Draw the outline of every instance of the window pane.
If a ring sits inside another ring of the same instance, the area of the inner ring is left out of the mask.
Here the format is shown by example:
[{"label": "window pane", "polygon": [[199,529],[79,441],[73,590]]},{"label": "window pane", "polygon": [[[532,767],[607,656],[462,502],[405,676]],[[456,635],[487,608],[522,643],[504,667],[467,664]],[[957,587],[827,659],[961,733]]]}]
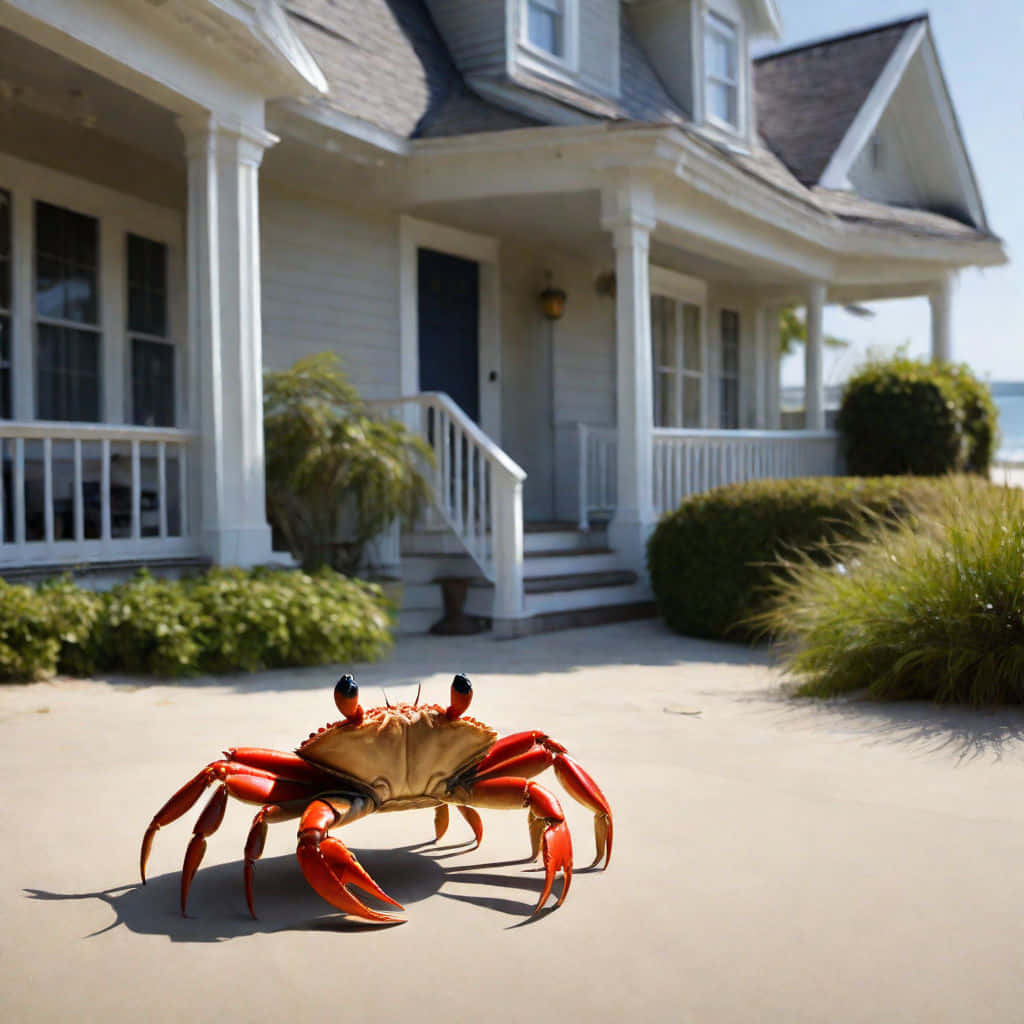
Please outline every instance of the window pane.
[{"label": "window pane", "polygon": [[734,377],[730,378],[723,377],[721,381],[721,391],[720,428],[725,429],[738,429],[739,424],[738,379]]},{"label": "window pane", "polygon": [[688,370],[698,372],[702,371],[703,367],[700,319],[700,307],[690,304],[684,304],[683,313],[684,367]]},{"label": "window pane", "polygon": [[663,296],[652,296],[651,305],[651,316],[654,366],[677,370],[676,339],[675,321],[676,317],[676,302]]},{"label": "window pane", "polygon": [[167,330],[166,245],[156,242],[133,235],[127,235],[128,286],[128,330],[165,337]]},{"label": "window pane", "polygon": [[0,189],[0,309],[9,309],[11,302],[11,233],[10,196],[8,192]]},{"label": "window pane", "polygon": [[98,324],[98,223],[95,219],[41,202],[35,203],[36,271],[36,311],[39,316],[91,324]]},{"label": "window pane", "polygon": [[675,427],[679,425],[675,412],[675,393],[677,374],[670,372],[659,371],[654,374],[654,418],[656,427]]},{"label": "window pane", "polygon": [[0,316],[0,419],[8,419],[12,417],[11,390],[11,355],[10,318],[6,316]]},{"label": "window pane", "polygon": [[39,323],[37,327],[38,335],[37,366],[37,415],[38,419],[95,422],[99,420],[99,361],[100,337],[97,333]]},{"label": "window pane", "polygon": [[701,407],[702,389],[702,381],[700,377],[685,376],[683,383],[683,427],[698,428],[702,425]]},{"label": "window pane", "polygon": [[563,56],[563,41],[562,37],[563,19],[561,14],[549,9],[546,5],[531,1],[528,5],[528,38],[532,44],[556,56]]},{"label": "window pane", "polygon": [[724,374],[735,375],[739,374],[739,358],[740,324],[739,314],[735,311],[723,310],[721,316],[722,368]]},{"label": "window pane", "polygon": [[708,110],[711,115],[727,123],[736,126],[737,120],[736,87],[719,82],[707,81]]},{"label": "window pane", "polygon": [[132,343],[132,398],[133,424],[149,426],[174,426],[175,414],[174,347],[169,344],[136,339]]}]

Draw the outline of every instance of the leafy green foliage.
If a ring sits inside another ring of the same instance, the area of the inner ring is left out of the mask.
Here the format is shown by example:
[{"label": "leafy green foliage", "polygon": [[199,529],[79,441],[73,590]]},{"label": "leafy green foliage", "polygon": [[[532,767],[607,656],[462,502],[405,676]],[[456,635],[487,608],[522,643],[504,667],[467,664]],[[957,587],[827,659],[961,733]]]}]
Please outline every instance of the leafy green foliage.
[{"label": "leafy green foliage", "polygon": [[[779,312],[779,349],[781,355],[789,355],[795,350],[797,346],[805,344],[807,339],[807,327],[805,318],[800,314],[798,305],[792,304],[781,308]],[[823,342],[826,347],[833,348],[847,348],[850,342],[831,335],[824,335]]]},{"label": "leafy green foliage", "polygon": [[750,621],[762,611],[766,590],[776,572],[776,558],[796,552],[810,552],[810,558],[829,559],[821,544],[831,539],[860,536],[872,516],[893,521],[913,509],[935,502],[942,490],[940,481],[905,478],[809,478],[786,480],[763,480],[720,488],[688,498],[675,510],[662,518],[648,542],[647,563],[659,611],[670,627],[681,634],[715,638],[752,639],[762,630]]},{"label": "leafy green foliage", "polygon": [[792,557],[775,586],[773,601],[765,620],[786,642],[787,668],[803,680],[802,694],[828,696],[863,690],[876,699],[921,699],[979,705],[1024,703],[1024,493],[1016,489],[977,484],[968,489],[948,487],[938,508],[886,530],[877,526],[862,538],[835,545],[830,568],[806,556]]},{"label": "leafy green foliage", "polygon": [[283,537],[291,553],[307,571],[326,565],[350,574],[359,569],[365,545],[397,518],[412,521],[417,517],[430,492],[423,470],[433,459],[429,448],[400,422],[374,419],[338,366],[336,356],[324,353],[299,360],[288,370],[265,375],[266,486],[268,518]]},{"label": "leafy green foliage", "polygon": [[60,642],[47,604],[35,590],[29,586],[9,584],[0,580],[0,680],[30,680],[53,673],[60,650]]},{"label": "leafy green foliage", "polygon": [[900,474],[935,475],[968,470],[986,475],[994,449],[997,431],[997,411],[986,386],[977,381],[967,366],[937,365],[901,356],[869,363],[847,382],[837,422],[848,473],[869,476]]},{"label": "leafy green foliage", "polygon": [[370,660],[379,656],[391,643],[390,607],[379,587],[347,578],[327,568],[311,574],[299,571],[217,569],[196,578],[178,581],[157,579],[145,572],[103,594],[80,588],[66,578],[31,587],[0,584],[0,680],[28,680],[54,674],[88,675],[98,670],[176,676]]}]

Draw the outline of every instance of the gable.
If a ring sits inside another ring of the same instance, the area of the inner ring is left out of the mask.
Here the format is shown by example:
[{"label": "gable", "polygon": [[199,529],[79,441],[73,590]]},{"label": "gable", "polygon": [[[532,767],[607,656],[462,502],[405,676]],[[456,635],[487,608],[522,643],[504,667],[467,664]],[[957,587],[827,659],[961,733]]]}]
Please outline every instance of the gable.
[{"label": "gable", "polygon": [[755,96],[758,130],[764,140],[802,183],[809,186],[817,184],[886,65],[913,22],[901,22],[884,29],[826,41],[763,57],[755,61]]}]

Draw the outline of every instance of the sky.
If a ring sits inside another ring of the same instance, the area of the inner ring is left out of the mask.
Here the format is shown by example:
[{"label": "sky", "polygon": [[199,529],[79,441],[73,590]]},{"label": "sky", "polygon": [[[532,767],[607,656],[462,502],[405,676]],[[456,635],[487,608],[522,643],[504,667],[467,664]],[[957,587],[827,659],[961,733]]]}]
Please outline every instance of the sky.
[{"label": "sky", "polygon": [[[1024,0],[910,0],[778,0],[785,33],[780,41],[756,47],[755,54],[928,12],[937,49],[982,195],[991,230],[1004,240],[1011,263],[1003,268],[963,271],[958,280],[953,313],[953,359],[968,363],[983,380],[1024,380]],[[906,344],[911,355],[927,356],[930,350],[930,309],[926,298],[870,304],[877,316],[860,320],[836,308],[826,309],[825,332],[852,342],[849,348],[826,353],[825,376],[827,384],[840,384],[873,351],[889,351]],[[783,363],[783,383],[798,384],[803,382],[803,351]]]}]

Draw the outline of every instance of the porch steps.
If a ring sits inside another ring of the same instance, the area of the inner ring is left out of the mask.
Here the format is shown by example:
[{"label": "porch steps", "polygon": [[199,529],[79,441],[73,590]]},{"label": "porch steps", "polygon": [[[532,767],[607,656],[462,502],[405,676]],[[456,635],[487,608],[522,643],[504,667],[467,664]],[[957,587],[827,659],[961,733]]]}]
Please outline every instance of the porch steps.
[{"label": "porch steps", "polygon": [[[581,531],[572,522],[528,523],[524,530],[524,609],[528,616],[512,627],[512,636],[652,616],[654,608],[646,581],[621,566],[615,553],[607,547],[605,530],[599,525],[587,532]],[[422,530],[402,537],[403,590],[398,629],[403,634],[424,632],[444,615],[439,580],[445,577],[461,576],[471,580],[465,611],[472,616],[489,617],[492,606],[492,585],[482,577],[471,559],[454,552],[445,532]]]}]

